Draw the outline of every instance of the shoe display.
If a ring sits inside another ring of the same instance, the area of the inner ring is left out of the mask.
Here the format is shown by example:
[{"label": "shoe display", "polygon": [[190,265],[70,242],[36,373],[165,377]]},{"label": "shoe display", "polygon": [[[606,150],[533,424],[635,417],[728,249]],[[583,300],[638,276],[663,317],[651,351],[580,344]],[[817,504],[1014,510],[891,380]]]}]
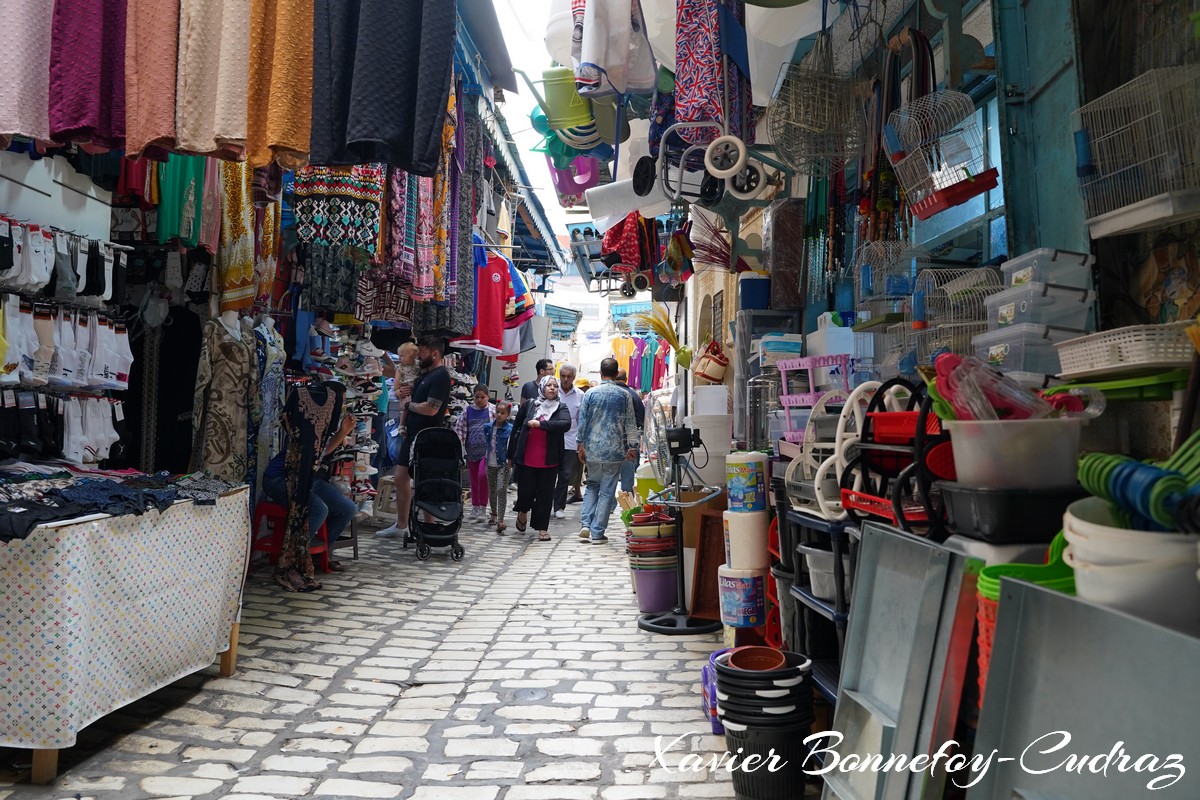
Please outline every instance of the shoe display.
[{"label": "shoe display", "polygon": [[368,340],[364,339],[359,341],[356,347],[357,351],[360,356],[378,358],[383,357],[386,353]]},{"label": "shoe display", "polygon": [[311,350],[309,355],[311,360],[317,363],[331,364],[335,363],[336,359],[328,354],[323,350],[317,349]]},{"label": "shoe display", "polygon": [[378,474],[378,468],[368,465],[356,465],[355,471],[355,475],[359,477],[366,477],[373,476]]},{"label": "shoe display", "polygon": [[338,337],[340,333],[340,329],[331,325],[326,319],[321,319],[309,330],[311,334],[333,338]]}]

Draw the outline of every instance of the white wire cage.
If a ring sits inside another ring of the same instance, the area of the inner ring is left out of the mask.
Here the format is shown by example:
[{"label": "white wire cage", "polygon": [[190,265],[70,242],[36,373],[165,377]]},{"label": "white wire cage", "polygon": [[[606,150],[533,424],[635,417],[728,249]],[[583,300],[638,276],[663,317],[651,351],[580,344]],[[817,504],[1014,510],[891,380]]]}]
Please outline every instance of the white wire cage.
[{"label": "white wire cage", "polygon": [[878,308],[880,301],[889,301],[911,295],[919,266],[929,258],[928,252],[922,248],[912,246],[905,242],[892,240],[868,242],[860,246],[855,255],[853,279],[854,283],[856,306],[860,308]]},{"label": "white wire cage", "polygon": [[998,186],[998,170],[989,167],[982,132],[973,101],[967,94],[950,91],[938,91],[916,99],[907,106],[892,113],[884,132],[885,147],[909,206],[915,216],[922,220]]},{"label": "white wire cage", "polygon": [[1152,70],[1080,108],[1074,115],[1076,154],[1086,218],[1092,238],[1097,238],[1159,228],[1200,217],[1200,63]]},{"label": "white wire cage", "polygon": [[864,139],[865,118],[856,94],[854,78],[836,73],[828,33],[819,35],[813,48],[799,63],[790,65],[767,111],[768,131],[777,153],[788,166],[815,177],[824,177],[858,156]]}]

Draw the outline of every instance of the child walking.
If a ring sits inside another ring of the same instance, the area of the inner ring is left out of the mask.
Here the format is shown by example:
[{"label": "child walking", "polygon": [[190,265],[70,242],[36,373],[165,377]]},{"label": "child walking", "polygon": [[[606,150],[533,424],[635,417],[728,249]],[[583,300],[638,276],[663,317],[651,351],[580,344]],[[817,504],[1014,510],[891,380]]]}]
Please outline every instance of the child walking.
[{"label": "child walking", "polygon": [[470,483],[472,507],[470,519],[482,521],[488,502],[488,494],[487,461],[488,449],[485,426],[492,421],[495,413],[490,403],[490,391],[485,385],[476,385],[473,390],[473,403],[460,414],[455,427],[466,454]]},{"label": "child walking", "polygon": [[511,470],[507,462],[507,452],[513,425],[511,421],[511,404],[506,401],[498,401],[495,406],[495,417],[493,421],[486,424],[484,429],[487,446],[487,479],[490,490],[490,516],[488,526],[495,526],[497,534],[503,535],[506,528],[504,520],[507,509],[507,496]]}]

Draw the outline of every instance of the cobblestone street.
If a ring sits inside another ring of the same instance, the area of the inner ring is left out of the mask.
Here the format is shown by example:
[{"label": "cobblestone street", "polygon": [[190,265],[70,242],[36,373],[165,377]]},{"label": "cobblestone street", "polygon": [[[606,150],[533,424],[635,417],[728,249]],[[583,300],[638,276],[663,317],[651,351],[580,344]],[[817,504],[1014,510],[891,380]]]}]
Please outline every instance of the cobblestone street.
[{"label": "cobblestone street", "polygon": [[654,765],[656,736],[666,744],[684,734],[669,765],[688,752],[705,757],[725,750],[724,738],[711,736],[699,707],[698,672],[720,637],[670,637],[647,634],[636,627],[637,610],[618,530],[607,547],[589,546],[576,539],[578,504],[552,526],[553,543],[538,543],[510,528],[506,537],[467,522],[462,539],[468,555],[458,565],[442,550],[423,563],[394,540],[377,540],[363,527],[361,557],[340,574],[319,576],[326,588],[311,595],[279,592],[261,566],[251,576],[244,604],[238,669],[234,678],[217,678],[215,665],[97,722],[83,732],[76,747],[60,753],[60,778],[50,787],[11,783],[29,763],[29,751],[4,749],[0,799],[103,798],[411,798],[415,800],[637,800],[641,798],[732,798],[729,772],[683,772]]}]

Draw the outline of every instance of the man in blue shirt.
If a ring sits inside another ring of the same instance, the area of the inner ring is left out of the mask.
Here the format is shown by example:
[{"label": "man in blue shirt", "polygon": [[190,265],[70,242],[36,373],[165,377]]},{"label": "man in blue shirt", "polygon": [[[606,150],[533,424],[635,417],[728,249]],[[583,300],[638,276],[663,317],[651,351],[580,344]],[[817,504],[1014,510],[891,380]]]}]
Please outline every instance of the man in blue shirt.
[{"label": "man in blue shirt", "polygon": [[605,358],[600,365],[601,385],[588,391],[583,397],[580,406],[578,428],[578,458],[587,465],[586,488],[582,508],[580,538],[595,544],[607,543],[605,532],[615,501],[616,488],[622,464],[635,458],[637,435],[633,398],[615,382],[619,367],[615,358]]}]

